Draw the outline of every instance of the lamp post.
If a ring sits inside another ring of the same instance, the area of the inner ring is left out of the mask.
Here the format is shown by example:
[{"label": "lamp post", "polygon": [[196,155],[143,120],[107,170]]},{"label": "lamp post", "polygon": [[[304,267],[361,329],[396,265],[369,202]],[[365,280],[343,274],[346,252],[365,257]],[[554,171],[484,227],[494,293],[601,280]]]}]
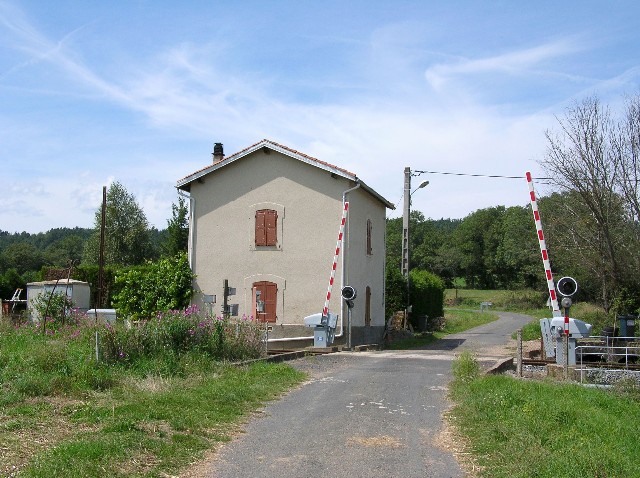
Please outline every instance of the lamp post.
[{"label": "lamp post", "polygon": [[409,287],[410,283],[409,274],[410,267],[409,263],[410,257],[410,238],[409,231],[411,196],[419,189],[426,187],[429,183],[429,181],[424,181],[411,193],[411,171],[409,167],[405,167],[404,172],[404,197],[403,220],[402,249],[402,260],[401,267],[402,273],[406,279],[407,285],[407,312],[409,312],[410,303],[409,298]]}]

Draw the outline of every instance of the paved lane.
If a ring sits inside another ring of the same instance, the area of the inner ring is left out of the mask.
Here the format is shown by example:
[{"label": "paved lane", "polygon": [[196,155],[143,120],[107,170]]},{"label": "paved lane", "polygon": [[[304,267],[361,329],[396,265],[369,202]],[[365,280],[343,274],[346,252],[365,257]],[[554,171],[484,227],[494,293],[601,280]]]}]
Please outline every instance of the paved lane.
[{"label": "paved lane", "polygon": [[198,477],[242,478],[251,477],[304,478],[313,476],[332,477],[462,477],[462,472],[452,454],[436,446],[443,425],[442,415],[449,405],[446,398],[447,385],[451,378],[451,362],[456,354],[463,350],[474,351],[482,361],[490,362],[505,354],[504,347],[513,331],[530,321],[531,317],[509,313],[500,313],[500,320],[464,333],[452,335],[421,350],[341,353],[306,358],[294,361],[292,365],[309,372],[311,380],[278,401],[268,405],[261,416],[247,423],[246,431],[217,454],[215,460],[198,468]]},{"label": "paved lane", "polygon": [[439,449],[434,443],[442,425],[441,415],[447,406],[445,395],[451,362],[418,358],[390,357],[373,353],[341,353],[303,359],[296,365],[313,373],[314,378],[306,385],[267,407],[265,416],[250,423],[245,434],[235,442],[224,448],[206,476],[217,477],[340,477],[458,477],[463,475],[452,455]]}]

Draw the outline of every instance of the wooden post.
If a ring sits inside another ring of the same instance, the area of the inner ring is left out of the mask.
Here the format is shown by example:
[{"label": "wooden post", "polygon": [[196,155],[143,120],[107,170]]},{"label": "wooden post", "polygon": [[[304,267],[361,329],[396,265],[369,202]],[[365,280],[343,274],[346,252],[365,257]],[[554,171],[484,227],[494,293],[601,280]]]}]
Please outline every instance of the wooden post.
[{"label": "wooden post", "polygon": [[523,356],[522,333],[522,329],[517,329],[517,365],[516,363],[517,370],[517,376],[521,378],[523,374],[522,367]]}]

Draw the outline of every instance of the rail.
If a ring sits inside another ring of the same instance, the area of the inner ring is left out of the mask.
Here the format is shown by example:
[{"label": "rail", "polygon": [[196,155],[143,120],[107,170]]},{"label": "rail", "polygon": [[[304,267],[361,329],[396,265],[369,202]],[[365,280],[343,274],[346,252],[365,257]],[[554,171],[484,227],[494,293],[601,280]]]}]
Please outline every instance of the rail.
[{"label": "rail", "polygon": [[601,371],[608,368],[618,370],[622,370],[634,373],[638,373],[638,364],[640,356],[640,339],[633,337],[625,337],[594,336],[588,338],[589,343],[576,346],[576,360],[580,363],[576,367],[576,371],[580,373],[580,382],[582,383],[589,372]]}]

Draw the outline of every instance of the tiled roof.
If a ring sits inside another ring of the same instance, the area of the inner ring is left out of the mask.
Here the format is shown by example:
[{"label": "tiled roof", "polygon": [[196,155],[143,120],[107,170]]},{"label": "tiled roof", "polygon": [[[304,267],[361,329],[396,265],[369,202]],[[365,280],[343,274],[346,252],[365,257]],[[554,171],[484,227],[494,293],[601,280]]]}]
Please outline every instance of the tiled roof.
[{"label": "tiled roof", "polygon": [[188,182],[189,178],[193,177],[193,181],[199,174],[211,169],[214,166],[219,167],[231,162],[239,157],[243,156],[248,152],[259,148],[272,146],[278,149],[286,150],[294,155],[302,157],[321,166],[325,166],[339,171],[350,177],[356,178],[355,174],[347,170],[318,159],[283,145],[267,139],[264,139],[231,155],[225,157],[220,161],[210,164],[205,167],[190,174],[178,181],[178,184]]},{"label": "tiled roof", "polygon": [[267,139],[264,139],[231,155],[225,157],[221,160],[211,164],[181,179],[177,183],[177,187],[188,191],[190,183],[204,176],[253,152],[265,147],[334,173],[338,175],[359,183],[368,191],[382,201],[389,208],[394,209],[393,205],[365,184],[353,173],[347,170],[308,155],[288,147]]},{"label": "tiled roof", "polygon": [[270,143],[281,148],[289,151],[295,154],[306,158],[312,161],[331,168],[336,169],[342,172],[355,178],[356,174],[347,170],[331,164],[305,154],[296,150],[294,150],[284,145],[265,139],[261,143]]}]

